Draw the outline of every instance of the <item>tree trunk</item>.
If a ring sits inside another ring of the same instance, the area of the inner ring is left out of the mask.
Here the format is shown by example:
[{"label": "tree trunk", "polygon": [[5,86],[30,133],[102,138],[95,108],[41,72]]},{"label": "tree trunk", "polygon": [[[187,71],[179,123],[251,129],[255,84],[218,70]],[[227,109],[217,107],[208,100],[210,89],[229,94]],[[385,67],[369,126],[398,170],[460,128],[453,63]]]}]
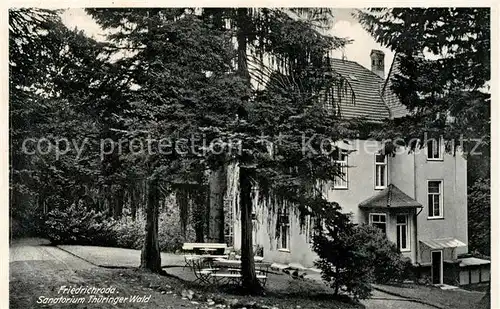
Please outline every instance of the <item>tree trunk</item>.
[{"label": "tree trunk", "polygon": [[[262,293],[262,287],[256,276],[253,248],[252,231],[252,191],[251,174],[255,171],[252,169],[248,169],[241,166],[240,170],[239,185],[240,189],[241,241],[241,269],[243,289],[247,292],[253,294],[258,294]],[[248,29],[249,23],[249,15],[248,8],[237,8],[237,40],[238,64],[237,71],[238,75],[246,80],[250,87],[250,77],[247,62],[247,39],[250,29]],[[244,104],[238,113],[241,119],[247,118],[248,113]],[[247,100],[241,98],[244,102]]]},{"label": "tree trunk", "polygon": [[147,180],[142,180],[141,187],[142,187],[141,194],[141,211],[145,212],[145,208],[147,205],[147,196],[148,184]]},{"label": "tree trunk", "polygon": [[205,212],[206,190],[200,187],[198,191],[194,193],[194,202],[193,200],[194,207],[193,216],[194,222],[194,226],[196,241],[200,243],[204,243],[204,234]]},{"label": "tree trunk", "polygon": [[113,218],[116,219],[120,219],[122,215],[123,211],[124,195],[124,191],[122,187],[118,186],[113,194],[114,196],[112,203],[113,205]]},{"label": "tree trunk", "polygon": [[251,171],[244,168],[240,168],[240,204],[241,212],[240,210],[241,218],[241,268],[243,289],[252,294],[258,294],[262,292],[262,287],[256,276],[253,248],[252,229],[252,198],[251,193],[252,186],[250,177]]},{"label": "tree trunk", "polygon": [[141,268],[149,270],[156,273],[162,273],[161,264],[161,258],[158,237],[158,216],[159,212],[158,205],[159,200],[158,181],[157,179],[151,179],[148,184],[146,218],[146,233],[144,245],[141,254]]},{"label": "tree trunk", "polygon": [[247,34],[249,23],[248,8],[237,8],[237,24],[238,28],[237,33],[237,43],[238,61],[237,72],[239,76],[245,78],[250,83],[250,77],[247,64]]},{"label": "tree trunk", "polygon": [[108,210],[107,211],[107,215],[108,217],[112,217],[113,215],[113,203],[111,197],[111,186],[107,185],[106,184],[104,191],[103,190],[104,196],[104,209]]},{"label": "tree trunk", "polygon": [[137,190],[133,187],[129,189],[130,200],[131,214],[132,220],[136,221],[137,209]]},{"label": "tree trunk", "polygon": [[210,194],[209,219],[208,223],[209,225],[209,232],[208,239],[210,242],[223,243],[224,241],[224,199],[226,187],[226,171],[225,167],[221,167],[218,171],[212,171],[210,178],[211,178],[209,186]]},{"label": "tree trunk", "polygon": [[187,235],[187,229],[189,222],[190,205],[189,200],[189,192],[184,187],[180,187],[176,192],[176,202],[179,208],[179,212],[181,228],[181,231],[184,237],[185,239]]}]

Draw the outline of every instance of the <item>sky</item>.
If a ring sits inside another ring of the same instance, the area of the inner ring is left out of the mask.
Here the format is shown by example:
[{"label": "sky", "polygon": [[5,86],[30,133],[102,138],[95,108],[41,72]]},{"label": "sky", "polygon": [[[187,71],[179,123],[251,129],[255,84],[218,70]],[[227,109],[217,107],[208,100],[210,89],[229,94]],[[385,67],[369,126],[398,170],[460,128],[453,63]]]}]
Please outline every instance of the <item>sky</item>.
[{"label": "sky", "polygon": [[[334,10],[335,19],[333,27],[329,33],[338,37],[344,37],[352,39],[353,43],[345,47],[343,51],[338,50],[333,52],[334,57],[342,58],[342,54],[348,60],[357,62],[367,68],[371,69],[370,53],[372,49],[382,50],[385,54],[385,72],[386,76],[391,65],[394,55],[391,50],[383,47],[374,40],[369,33],[364,30],[359,23],[350,15],[355,9],[343,9],[339,8]],[[71,8],[62,13],[62,20],[70,29],[77,28],[83,31],[89,36],[99,40],[104,40],[104,32],[89,15],[85,13],[84,9],[78,8]]]}]

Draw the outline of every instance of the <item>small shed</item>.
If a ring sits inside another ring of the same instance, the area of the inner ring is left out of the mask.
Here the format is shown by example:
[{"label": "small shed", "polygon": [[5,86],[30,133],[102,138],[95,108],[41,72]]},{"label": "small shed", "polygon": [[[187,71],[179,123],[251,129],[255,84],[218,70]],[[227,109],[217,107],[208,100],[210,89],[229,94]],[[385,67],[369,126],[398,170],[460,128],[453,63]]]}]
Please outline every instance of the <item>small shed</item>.
[{"label": "small shed", "polygon": [[490,262],[491,261],[474,257],[469,257],[465,258],[461,258],[459,266],[460,268],[460,285],[464,285],[473,284],[490,281]]}]

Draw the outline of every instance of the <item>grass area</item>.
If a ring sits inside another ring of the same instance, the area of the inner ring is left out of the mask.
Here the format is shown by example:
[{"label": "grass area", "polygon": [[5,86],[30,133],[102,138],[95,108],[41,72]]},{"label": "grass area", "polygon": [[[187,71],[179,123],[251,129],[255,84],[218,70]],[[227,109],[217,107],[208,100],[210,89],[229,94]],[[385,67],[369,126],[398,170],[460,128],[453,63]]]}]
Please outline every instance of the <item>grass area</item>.
[{"label": "grass area", "polygon": [[[66,308],[152,308],[172,309],[177,308],[223,308],[223,303],[226,307],[235,308],[244,305],[248,308],[281,308],[285,309],[310,308],[336,308],[341,309],[360,308],[364,306],[345,300],[334,299],[331,294],[323,293],[306,293],[308,283],[294,282],[291,290],[282,293],[271,289],[265,296],[251,296],[239,295],[235,291],[207,289],[177,278],[148,273],[133,269],[107,269],[95,267],[88,269],[55,268],[47,261],[32,261],[20,263],[16,262],[10,263],[11,272],[10,277],[10,308],[31,308],[35,307]],[[112,294],[102,292],[95,296],[110,297],[130,297],[135,296],[146,297],[148,303],[134,302],[129,302],[114,304],[110,303],[90,304],[88,300],[92,297],[88,294],[79,294],[75,295],[59,293],[61,286],[79,286],[103,288],[114,287],[116,291]],[[78,304],[37,304],[41,296],[49,298],[57,298],[61,296],[68,297],[84,298],[86,303]]]},{"label": "grass area", "polygon": [[471,291],[486,292],[490,289],[490,285],[489,282],[485,282],[481,283],[473,284],[462,286],[462,288]]},{"label": "grass area", "polygon": [[429,303],[434,304],[443,308],[456,309],[468,309],[475,308],[484,295],[484,293],[467,291],[461,289],[443,290],[439,288],[431,286],[426,286],[411,284],[407,284],[403,285],[377,285],[376,287],[385,292],[399,295],[406,298],[410,298]]},{"label": "grass area", "polygon": [[[92,263],[96,265],[108,267],[110,266],[117,267],[138,267],[140,264],[141,251],[139,250],[111,247],[88,246],[74,245],[59,245],[58,248],[59,248]],[[185,263],[183,255],[179,255],[175,254],[162,252],[161,255],[162,265],[169,265],[167,266],[176,265],[184,265]]]}]

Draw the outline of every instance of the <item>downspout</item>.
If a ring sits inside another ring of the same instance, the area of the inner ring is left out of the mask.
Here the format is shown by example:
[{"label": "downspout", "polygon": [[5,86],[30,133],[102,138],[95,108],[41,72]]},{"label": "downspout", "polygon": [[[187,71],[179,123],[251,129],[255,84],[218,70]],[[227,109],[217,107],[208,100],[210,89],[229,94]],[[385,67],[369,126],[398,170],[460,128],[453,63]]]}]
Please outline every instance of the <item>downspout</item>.
[{"label": "downspout", "polygon": [[[419,252],[418,231],[418,216],[423,210],[423,206],[418,213],[416,213],[414,221],[414,228],[415,248],[415,263],[419,265]],[[417,180],[416,173],[417,169],[416,164],[416,153],[414,150],[413,154],[414,166],[413,174],[414,178],[414,199],[417,200]]]}]

